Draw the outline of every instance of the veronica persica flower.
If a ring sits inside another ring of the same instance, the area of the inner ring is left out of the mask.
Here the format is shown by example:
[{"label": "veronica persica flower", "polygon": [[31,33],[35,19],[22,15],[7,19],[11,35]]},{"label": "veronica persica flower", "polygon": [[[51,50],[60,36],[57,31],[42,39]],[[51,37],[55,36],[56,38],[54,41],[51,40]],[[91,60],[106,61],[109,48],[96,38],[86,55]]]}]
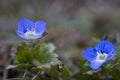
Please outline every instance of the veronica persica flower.
[{"label": "veronica persica flower", "polygon": [[83,54],[84,58],[90,62],[90,67],[94,70],[95,70],[101,67],[104,63],[112,58],[113,58],[113,57],[116,53],[115,47],[114,46],[110,41],[104,40],[102,41],[101,41],[93,48],[88,48],[83,51]]},{"label": "veronica persica flower", "polygon": [[41,38],[43,33],[44,33],[44,32],[46,28],[46,22],[42,21],[42,20],[34,22],[33,22],[30,20],[26,18],[22,18],[24,19],[20,19],[18,22],[18,28],[17,32],[18,36],[22,37],[20,38],[29,39],[34,39]]}]

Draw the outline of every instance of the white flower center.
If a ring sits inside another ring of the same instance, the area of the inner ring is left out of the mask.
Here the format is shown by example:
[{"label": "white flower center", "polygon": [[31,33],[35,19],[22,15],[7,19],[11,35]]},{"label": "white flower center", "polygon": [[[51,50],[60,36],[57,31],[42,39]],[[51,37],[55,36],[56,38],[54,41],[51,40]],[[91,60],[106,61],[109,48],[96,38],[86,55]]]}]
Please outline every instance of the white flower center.
[{"label": "white flower center", "polygon": [[27,36],[31,37],[35,35],[35,31],[28,31],[24,34]]},{"label": "white flower center", "polygon": [[97,61],[98,61],[102,62],[106,60],[107,56],[107,54],[105,53],[98,53],[97,51]]}]

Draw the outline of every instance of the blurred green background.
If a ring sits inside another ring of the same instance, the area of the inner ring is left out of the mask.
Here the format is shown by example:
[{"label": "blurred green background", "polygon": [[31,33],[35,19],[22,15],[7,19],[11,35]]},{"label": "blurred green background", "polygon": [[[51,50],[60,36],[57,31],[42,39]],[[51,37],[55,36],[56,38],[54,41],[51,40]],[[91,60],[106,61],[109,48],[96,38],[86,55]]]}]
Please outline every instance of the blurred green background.
[{"label": "blurred green background", "polygon": [[118,31],[119,33],[120,26],[119,28],[120,22],[120,1],[118,0],[0,0],[0,41],[6,42],[12,42],[20,40],[20,38],[16,35],[17,23],[20,18],[29,18],[34,21],[41,20],[45,20],[47,23],[47,30],[49,34],[47,37],[49,37],[52,42],[55,42],[61,45],[61,42],[66,43],[70,42],[74,43],[77,41],[79,42],[89,36],[90,37],[102,37],[100,36],[106,33],[112,33]]},{"label": "blurred green background", "polygon": [[[98,41],[104,34],[108,34],[113,37],[114,37],[115,34],[119,34],[117,36],[118,41],[119,36],[120,24],[120,0],[0,0],[0,56],[1,54],[0,65],[2,66],[6,65],[6,62],[8,62],[2,53],[6,53],[10,52],[8,51],[10,46],[13,46],[13,48],[19,44],[24,39],[19,38],[16,33],[17,27],[17,23],[20,18],[28,18],[34,21],[41,20],[43,20],[47,22],[47,30],[48,34],[44,39],[45,42],[49,42],[53,43],[56,47],[56,50],[59,55],[63,57],[68,65],[69,66],[71,66],[71,62],[66,60],[72,59],[71,58],[76,61],[78,59],[82,59],[81,54],[84,48],[88,47],[92,41]],[[1,67],[0,74],[3,75],[3,72]],[[12,49],[14,54],[15,49]]]}]

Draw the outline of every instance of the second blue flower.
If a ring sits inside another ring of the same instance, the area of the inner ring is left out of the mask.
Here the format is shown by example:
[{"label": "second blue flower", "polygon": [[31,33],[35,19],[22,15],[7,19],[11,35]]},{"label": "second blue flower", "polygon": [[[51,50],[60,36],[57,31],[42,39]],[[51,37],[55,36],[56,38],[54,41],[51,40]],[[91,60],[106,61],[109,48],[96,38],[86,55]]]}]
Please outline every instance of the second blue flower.
[{"label": "second blue flower", "polygon": [[112,58],[116,53],[116,51],[113,44],[109,41],[105,40],[102,41],[101,41],[93,48],[88,48],[84,50],[83,54],[84,58],[90,62],[90,67],[94,70],[95,70],[101,67],[103,63],[104,63]]}]

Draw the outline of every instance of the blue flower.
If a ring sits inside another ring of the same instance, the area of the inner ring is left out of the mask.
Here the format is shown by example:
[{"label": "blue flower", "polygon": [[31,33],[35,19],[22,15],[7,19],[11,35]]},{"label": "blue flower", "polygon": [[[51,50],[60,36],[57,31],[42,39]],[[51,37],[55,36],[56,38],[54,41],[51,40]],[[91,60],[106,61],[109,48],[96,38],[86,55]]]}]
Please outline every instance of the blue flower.
[{"label": "blue flower", "polygon": [[20,19],[18,23],[18,28],[17,32],[18,36],[22,37],[20,38],[29,39],[34,39],[41,38],[43,33],[44,33],[44,32],[46,28],[46,22],[42,21],[43,20],[37,21],[35,23],[30,20],[26,18],[22,18],[24,19]]},{"label": "blue flower", "polygon": [[113,58],[113,57],[116,53],[115,47],[114,46],[110,41],[104,40],[102,41],[101,41],[93,48],[88,48],[83,51],[83,54],[84,58],[90,62],[90,67],[94,70],[95,70],[101,67],[104,63],[112,58]]}]

